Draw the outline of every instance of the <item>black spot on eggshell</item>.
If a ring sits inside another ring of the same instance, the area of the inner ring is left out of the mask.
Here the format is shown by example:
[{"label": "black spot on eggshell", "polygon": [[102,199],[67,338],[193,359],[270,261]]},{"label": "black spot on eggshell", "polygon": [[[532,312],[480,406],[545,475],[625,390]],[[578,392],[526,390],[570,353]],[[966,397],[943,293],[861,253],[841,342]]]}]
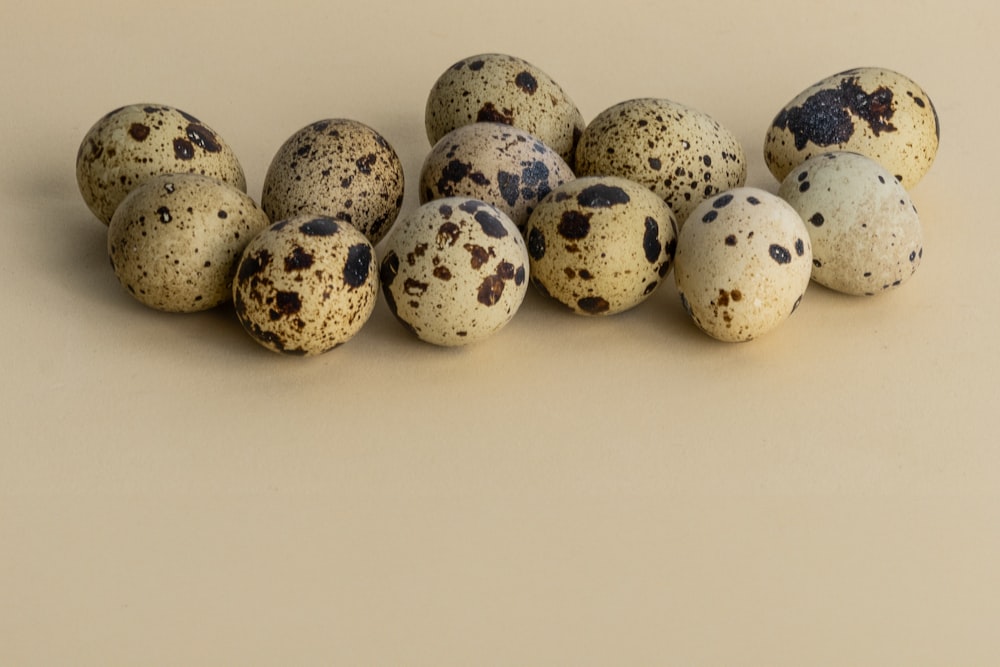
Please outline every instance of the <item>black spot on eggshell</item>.
[{"label": "black spot on eggshell", "polygon": [[238,279],[241,282],[246,282],[262,272],[270,265],[273,256],[266,250],[261,250],[255,254],[245,256],[242,261],[239,268]]},{"label": "black spot on eggshell", "polygon": [[577,304],[581,310],[590,314],[596,314],[605,313],[610,310],[610,303],[601,297],[586,297],[578,300]]},{"label": "black spot on eggshell", "polygon": [[659,227],[658,223],[654,218],[647,216],[645,220],[645,230],[643,242],[643,246],[646,259],[650,263],[655,263],[659,258],[663,249],[659,239]]},{"label": "black spot on eggshell", "polygon": [[277,291],[275,295],[273,305],[269,313],[271,321],[296,314],[301,311],[302,304],[300,295],[296,292],[286,291]]},{"label": "black spot on eggshell", "polygon": [[734,235],[729,235],[725,240],[725,244],[728,246],[736,246],[737,244],[737,237]]},{"label": "black spot on eggshell", "polygon": [[604,208],[622,204],[627,204],[630,200],[629,195],[621,188],[604,184],[597,184],[584,188],[577,196],[578,203],[582,206],[590,208]]},{"label": "black spot on eggshell", "polygon": [[787,264],[791,262],[792,256],[789,250],[777,244],[772,244],[769,248],[769,254],[773,260],[779,264]]},{"label": "black spot on eggshell", "polygon": [[504,171],[499,171],[497,179],[501,196],[508,205],[515,206],[520,196],[520,176]]},{"label": "black spot on eggshell", "polygon": [[168,223],[172,221],[171,211],[165,206],[161,206],[161,207],[157,209],[156,213],[161,223]]},{"label": "black spot on eggshell", "polygon": [[500,123],[508,125],[512,125],[514,121],[513,113],[510,109],[498,110],[492,102],[487,102],[478,112],[476,118],[477,122],[489,122]]},{"label": "black spot on eggshell", "polygon": [[749,196],[748,198],[747,196],[747,202],[754,206],[758,206],[761,202],[758,198],[753,196]]},{"label": "black spot on eggshell", "polygon": [[804,243],[802,239],[797,239],[795,243],[795,247],[796,253],[800,257],[804,255],[805,249]]},{"label": "black spot on eggshell", "polygon": [[714,200],[712,204],[713,208],[718,209],[723,208],[727,206],[731,203],[733,199],[733,195],[729,194],[726,194],[721,196]]},{"label": "black spot on eggshell", "polygon": [[864,91],[858,83],[857,77],[847,77],[835,88],[823,89],[806,99],[801,106],[789,108],[781,111],[773,121],[773,126],[779,129],[787,129],[793,134],[796,150],[803,150],[809,142],[819,146],[826,146],[845,143],[853,136],[855,129],[853,116],[866,122],[875,136],[897,130],[890,121],[894,113],[892,89],[880,87],[871,93]]},{"label": "black spot on eggshell", "polygon": [[374,154],[369,154],[356,160],[355,164],[359,172],[367,175],[372,173],[372,168],[377,162],[377,156]]},{"label": "black spot on eggshell", "polygon": [[716,220],[718,216],[718,212],[713,210],[707,212],[702,218],[702,223],[710,223]]},{"label": "black spot on eggshell", "polygon": [[210,153],[216,153],[222,151],[222,146],[214,134],[209,129],[198,123],[191,123],[186,130],[186,134],[188,138],[193,144]]},{"label": "black spot on eggshell", "polygon": [[662,168],[662,162],[660,159],[653,157],[648,158],[648,163],[651,169],[658,171]]},{"label": "black spot on eggshell", "polygon": [[290,255],[286,256],[284,260],[284,267],[286,272],[291,272],[310,268],[314,262],[314,256],[301,247],[297,246]]},{"label": "black spot on eggshell", "polygon": [[817,212],[809,218],[809,222],[815,226],[818,227],[822,226],[825,222],[825,218],[821,213]]},{"label": "black spot on eggshell", "polygon": [[504,279],[496,274],[485,278],[478,291],[477,298],[478,302],[487,306],[493,306],[499,301],[503,293],[505,285]]},{"label": "black spot on eggshell", "polygon": [[299,231],[308,236],[331,236],[339,233],[339,226],[334,219],[327,217],[319,217],[304,223],[299,227]]},{"label": "black spot on eggshell", "polygon": [[515,76],[515,83],[518,88],[524,92],[530,95],[534,94],[537,90],[538,84],[537,80],[528,71],[522,71]]},{"label": "black spot on eggshell", "polygon": [[365,243],[360,243],[350,247],[348,251],[348,258],[345,264],[343,272],[344,282],[352,288],[356,288],[364,285],[367,281],[372,259],[371,246]]},{"label": "black spot on eggshell", "polygon": [[546,250],[546,242],[544,234],[533,226],[528,233],[527,246],[528,252],[532,259],[539,260],[545,256]]},{"label": "black spot on eggshell", "polygon": [[174,153],[176,158],[184,161],[191,160],[194,156],[194,147],[192,143],[186,139],[182,138],[178,138],[173,140]]},{"label": "black spot on eggshell", "polygon": [[506,228],[503,224],[500,219],[486,210],[480,210],[475,213],[474,218],[479,224],[483,232],[488,236],[495,238],[502,238],[507,236],[508,232]]},{"label": "black spot on eggshell", "polygon": [[133,123],[128,130],[128,134],[135,140],[141,142],[145,140],[149,136],[150,128],[146,125],[139,123]]},{"label": "black spot on eggshell", "polygon": [[561,217],[557,227],[559,234],[565,238],[571,240],[576,240],[584,238],[589,234],[590,228],[590,214],[584,214],[576,210],[570,210],[564,212]]}]

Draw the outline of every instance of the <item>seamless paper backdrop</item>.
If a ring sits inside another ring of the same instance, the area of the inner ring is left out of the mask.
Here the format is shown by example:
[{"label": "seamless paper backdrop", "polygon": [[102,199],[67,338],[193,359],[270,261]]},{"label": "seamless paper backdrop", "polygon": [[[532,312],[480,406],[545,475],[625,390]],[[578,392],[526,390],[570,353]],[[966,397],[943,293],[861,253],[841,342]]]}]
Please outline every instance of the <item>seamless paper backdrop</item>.
[{"label": "seamless paper backdrop", "polygon": [[[1000,55],[990,32],[1000,15],[994,3],[732,2],[675,5],[631,0],[615,3],[304,2],[258,7],[237,3],[42,2],[7,8],[0,32],[0,82],[4,91],[0,185],[5,254],[0,270],[5,319],[0,335],[5,380],[0,392],[0,662],[6,665],[275,664],[788,665],[990,665],[998,662],[1000,507],[997,438],[998,317],[991,273],[998,234],[990,192],[998,142],[991,118],[1000,101],[989,71]],[[513,322],[493,339],[462,349],[439,349],[416,341],[381,303],[358,337],[319,359],[285,358],[265,351],[241,330],[230,307],[183,317],[150,311],[126,295],[107,264],[106,228],[89,213],[76,188],[75,155],[85,132],[104,112],[135,101],[171,104],[198,116],[225,137],[242,161],[251,197],[259,198],[269,160],[287,136],[316,119],[353,117],[379,130],[401,155],[407,180],[403,215],[417,207],[415,184],[429,145],[422,119],[427,93],[440,72],[464,56],[503,51],[529,60],[560,82],[588,120],[617,101],[644,96],[669,98],[705,111],[734,132],[749,156],[749,185],[777,191],[761,155],[765,130],[779,108],[812,82],[864,64],[897,69],[925,87],[941,118],[941,147],[932,170],[910,191],[923,223],[925,256],[917,274],[899,290],[870,299],[849,298],[814,285],[791,320],[752,344],[726,345],[702,335],[684,315],[671,280],[635,310],[601,320],[573,316],[532,290]]]}]

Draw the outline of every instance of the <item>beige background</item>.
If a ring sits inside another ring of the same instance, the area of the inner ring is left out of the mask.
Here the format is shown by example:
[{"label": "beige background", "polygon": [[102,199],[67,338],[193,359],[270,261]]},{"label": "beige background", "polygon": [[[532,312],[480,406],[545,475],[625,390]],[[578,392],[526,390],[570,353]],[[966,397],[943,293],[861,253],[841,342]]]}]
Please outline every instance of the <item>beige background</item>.
[{"label": "beige background", "polygon": [[[102,2],[57,4],[40,0],[7,6],[0,24],[2,287],[0,429],[0,665],[1000,665],[1000,451],[995,431],[998,400],[997,204],[999,11],[995,2],[653,2],[330,2]],[[777,190],[761,158],[764,131],[778,109],[806,85],[850,66],[879,65],[905,72],[928,90],[942,118],[942,145],[934,167],[912,192],[924,223],[925,255],[920,271],[901,290],[872,299],[845,298],[815,286],[786,325],[750,345],[717,344],[687,322],[670,284],[632,312],[597,321],[570,315],[532,292],[512,324],[493,339],[467,349],[441,350],[412,339],[381,303],[358,338],[320,359],[292,359],[268,353],[243,333],[229,309],[189,316],[157,314],[127,297],[107,265],[104,227],[89,214],[76,189],[73,159],[84,133],[104,112],[131,102],[169,103],[197,115],[223,135],[241,157],[254,198],[276,147],[302,125],[327,117],[354,117],[382,131],[401,154],[411,186],[428,149],[422,109],[431,84],[454,60],[485,51],[511,52],[535,63],[562,84],[587,117],[630,97],[665,96],[709,112],[736,133],[750,156],[749,184]]]}]

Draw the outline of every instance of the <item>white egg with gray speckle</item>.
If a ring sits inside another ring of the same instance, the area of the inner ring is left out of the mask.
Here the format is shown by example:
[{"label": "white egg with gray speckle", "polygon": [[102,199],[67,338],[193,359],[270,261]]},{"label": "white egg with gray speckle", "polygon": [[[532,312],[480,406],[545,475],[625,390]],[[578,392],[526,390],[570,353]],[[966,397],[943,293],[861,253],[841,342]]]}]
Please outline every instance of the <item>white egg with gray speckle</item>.
[{"label": "white egg with gray speckle", "polygon": [[786,176],[777,193],[795,209],[806,223],[813,247],[812,280],[837,291],[854,295],[873,295],[899,286],[914,274],[923,256],[922,234],[919,216],[908,192],[889,171],[872,158],[852,152],[831,152],[809,158]]},{"label": "white egg with gray speckle", "polygon": [[812,251],[808,232],[798,213],[785,201],[762,189],[745,187],[731,190],[704,201],[693,211],[679,233],[674,268],[675,282],[685,309],[699,328],[714,338],[728,342],[749,341],[769,332],[786,320],[798,307],[809,284],[812,261]]}]

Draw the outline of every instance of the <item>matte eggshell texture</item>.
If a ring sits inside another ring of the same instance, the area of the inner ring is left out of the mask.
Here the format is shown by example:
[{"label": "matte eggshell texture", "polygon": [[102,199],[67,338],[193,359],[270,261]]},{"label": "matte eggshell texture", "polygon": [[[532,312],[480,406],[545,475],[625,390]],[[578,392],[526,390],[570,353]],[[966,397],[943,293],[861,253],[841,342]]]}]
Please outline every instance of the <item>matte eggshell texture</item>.
[{"label": "matte eggshell texture", "polygon": [[704,112],[666,99],[640,98],[621,102],[601,112],[587,126],[577,147],[575,167],[577,176],[594,175],[617,175],[643,184],[665,200],[674,212],[680,226],[702,200],[725,190],[744,185],[747,174],[746,152],[733,133]]},{"label": "matte eggshell texture", "polygon": [[271,219],[276,221],[305,214],[324,215],[350,223],[376,244],[388,231],[400,212],[404,193],[404,175],[401,161],[393,148],[383,136],[367,125],[350,119],[328,119],[315,122],[297,131],[280,147],[271,162],[264,181],[261,204]]},{"label": "matte eggshell texture", "polygon": [[554,150],[532,135],[520,129],[497,123],[476,123],[456,128],[438,141],[426,157],[421,169],[419,195],[421,203],[445,197],[459,196],[477,199],[494,205],[512,219],[519,229],[523,227],[532,210],[554,187],[575,177],[568,165]]},{"label": "matte eggshell texture", "polygon": [[705,201],[695,209],[679,234],[674,267],[675,280],[683,305],[698,327],[714,338],[729,342],[748,341],[767,333],[786,320],[797,308],[809,284],[812,254],[808,232],[802,220],[793,208],[777,196],[756,188],[737,188]]},{"label": "matte eggshell texture", "polygon": [[813,280],[835,290],[852,295],[872,295],[897,287],[914,274],[923,256],[921,223],[909,193],[889,172],[873,159],[856,153],[833,152],[812,157],[791,171],[779,187],[778,195],[790,203],[806,223],[813,245]]},{"label": "matte eggshell texture", "polygon": [[245,192],[246,182],[243,170],[233,151],[217,133],[192,115],[173,107],[157,104],[136,104],[119,108],[105,115],[87,132],[79,148],[76,161],[77,182],[82,196],[89,208],[103,223],[108,224],[118,205],[132,189],[157,175],[173,173],[192,173],[210,176],[229,183]]},{"label": "matte eggshell texture", "polygon": [[765,162],[776,179],[782,182],[791,170],[813,155],[836,150],[857,152],[877,160],[908,189],[915,185],[931,167],[938,149],[940,134],[939,120],[934,106],[926,92],[912,80],[897,72],[882,68],[864,67],[850,70],[825,78],[801,92],[779,111],[767,131],[764,144]]},{"label": "matte eggshell texture", "polygon": [[303,215],[277,222],[259,234],[247,247],[239,264],[233,290],[236,313],[245,330],[260,344],[275,352],[298,355],[318,355],[345,343],[357,334],[372,314],[378,293],[378,278],[373,246],[367,238],[350,224],[323,216]]},{"label": "matte eggshell texture", "polygon": [[428,137],[432,145],[455,128],[476,122],[498,122],[520,128],[533,135],[555,150],[567,163],[572,164],[574,149],[585,125],[582,115],[573,101],[550,76],[525,60],[505,54],[482,54],[460,60],[441,75],[430,90],[425,109],[425,124]]},{"label": "matte eggshell texture", "polygon": [[538,289],[567,306],[574,312],[585,315],[614,314],[634,307],[650,296],[670,270],[676,244],[677,226],[672,212],[663,200],[642,185],[619,177],[605,176],[579,178],[559,186],[542,201],[529,218],[525,234],[529,251],[531,280]]},{"label": "matte eggshell texture", "polygon": [[519,308],[527,291],[529,260],[522,236],[506,214],[489,204],[469,198],[451,197],[424,204],[410,215],[401,219],[386,241],[381,268],[381,283],[388,305],[399,321],[423,341],[442,346],[458,346],[480,341],[495,334],[511,320]]},{"label": "matte eggshell texture", "polygon": [[211,308],[229,300],[235,265],[247,243],[270,223],[267,216],[250,197],[233,186],[209,177],[191,174],[169,174],[153,177],[130,192],[113,215],[108,227],[108,252],[115,275],[134,297],[146,305],[160,310],[176,312],[193,312]]}]

